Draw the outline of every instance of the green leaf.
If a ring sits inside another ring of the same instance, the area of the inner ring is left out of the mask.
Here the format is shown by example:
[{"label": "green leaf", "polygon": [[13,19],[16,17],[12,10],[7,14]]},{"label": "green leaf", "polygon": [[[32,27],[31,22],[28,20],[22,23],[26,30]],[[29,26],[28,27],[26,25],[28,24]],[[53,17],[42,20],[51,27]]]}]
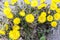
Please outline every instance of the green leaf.
[{"label": "green leaf", "polygon": [[46,40],[46,38],[47,37],[43,36],[39,39],[42,40]]},{"label": "green leaf", "polygon": [[9,40],[13,40],[11,39],[9,38]]},{"label": "green leaf", "polygon": [[51,30],[46,30],[47,33],[51,32],[49,31]]}]

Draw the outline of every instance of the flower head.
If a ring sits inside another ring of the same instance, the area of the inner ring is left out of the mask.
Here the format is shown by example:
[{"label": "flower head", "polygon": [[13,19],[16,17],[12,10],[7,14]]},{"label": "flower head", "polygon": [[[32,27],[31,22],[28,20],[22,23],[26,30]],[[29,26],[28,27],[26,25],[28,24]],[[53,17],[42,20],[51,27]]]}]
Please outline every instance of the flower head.
[{"label": "flower head", "polygon": [[17,40],[20,36],[20,32],[15,30],[10,30],[9,34],[9,38],[14,39],[12,40]]},{"label": "flower head", "polygon": [[32,14],[28,14],[28,16],[27,14],[25,18],[26,22],[30,23],[34,22],[34,16]]},{"label": "flower head", "polygon": [[3,12],[5,15],[6,15],[11,12],[11,11],[10,7],[4,7]]},{"label": "flower head", "polygon": [[38,5],[38,1],[36,0],[32,0],[31,3],[32,8],[33,7],[37,7]]},{"label": "flower head", "polygon": [[11,4],[13,5],[19,0],[11,0]]},{"label": "flower head", "polygon": [[3,12],[6,16],[7,18],[12,19],[13,17],[13,15],[11,11],[10,7],[5,7],[3,10]]},{"label": "flower head", "polygon": [[57,4],[55,3],[51,3],[50,8],[52,10],[56,10],[57,8]]},{"label": "flower head", "polygon": [[12,13],[8,13],[6,16],[7,18],[12,19],[13,19],[13,14]]},{"label": "flower head", "polygon": [[42,17],[43,15],[46,16],[47,15],[46,12],[42,12],[41,15]]},{"label": "flower head", "polygon": [[13,21],[14,24],[19,24],[21,20],[19,19],[21,18],[15,18]]},{"label": "flower head", "polygon": [[55,13],[57,14],[54,14],[54,20],[60,20],[60,14],[59,13]]},{"label": "flower head", "polygon": [[23,1],[27,4],[30,4],[30,0],[25,0]]},{"label": "flower head", "polygon": [[5,1],[4,4],[5,7],[9,7],[9,2],[7,1]]},{"label": "flower head", "polygon": [[11,28],[13,28],[13,30],[19,30],[21,28],[17,25],[15,25]]},{"label": "flower head", "polygon": [[23,9],[22,11],[20,11],[19,15],[23,17],[24,15],[25,17],[25,13]]},{"label": "flower head", "polygon": [[58,26],[57,25],[57,23],[58,22],[55,21],[51,22],[51,26],[54,27]]},{"label": "flower head", "polygon": [[50,21],[54,20],[53,19],[53,17],[54,16],[51,15],[47,16],[47,20]]},{"label": "flower head", "polygon": [[4,30],[0,30],[0,33],[1,35],[5,35],[6,32]]},{"label": "flower head", "polygon": [[37,7],[38,9],[42,9],[42,8],[47,6],[47,4],[43,3],[38,6]]},{"label": "flower head", "polygon": [[60,8],[57,8],[56,11],[58,13],[60,13]]},{"label": "flower head", "polygon": [[45,23],[46,22],[46,18],[43,14],[43,16],[40,15],[38,18],[38,22],[41,23]]},{"label": "flower head", "polygon": [[45,2],[45,0],[40,0],[40,4]]},{"label": "flower head", "polygon": [[48,14],[50,14],[50,11],[48,11]]}]

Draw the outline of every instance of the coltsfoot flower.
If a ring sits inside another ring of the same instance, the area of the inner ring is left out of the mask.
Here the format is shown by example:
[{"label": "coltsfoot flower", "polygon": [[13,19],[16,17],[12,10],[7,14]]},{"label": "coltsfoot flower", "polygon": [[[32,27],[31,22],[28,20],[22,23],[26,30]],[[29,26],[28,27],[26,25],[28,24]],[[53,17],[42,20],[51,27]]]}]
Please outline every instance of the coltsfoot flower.
[{"label": "coltsfoot flower", "polygon": [[50,8],[52,10],[56,10],[57,8],[57,4],[55,3],[51,3]]},{"label": "coltsfoot flower", "polygon": [[25,13],[23,9],[22,11],[20,11],[19,15],[23,17],[24,15],[25,17]]},{"label": "coltsfoot flower", "polygon": [[6,32],[4,30],[0,30],[0,35],[5,35]]},{"label": "coltsfoot flower", "polygon": [[19,0],[11,0],[11,4],[13,5]]},{"label": "coltsfoot flower", "polygon": [[40,4],[45,2],[47,0],[40,0]]},{"label": "coltsfoot flower", "polygon": [[13,40],[17,40],[20,36],[20,32],[15,30],[10,30],[9,34],[9,38],[11,38]]},{"label": "coltsfoot flower", "polygon": [[60,20],[60,14],[59,13],[55,13],[54,16],[54,20],[58,20],[56,21]]},{"label": "coltsfoot flower", "polygon": [[12,19],[13,19],[13,14],[12,13],[8,13],[6,16],[7,18]]},{"label": "coltsfoot flower", "polygon": [[55,28],[56,26],[57,28],[57,23],[58,22],[55,21],[51,22],[51,26]]},{"label": "coltsfoot flower", "polygon": [[34,22],[34,15],[32,14],[28,14],[28,16],[27,14],[25,18],[26,22],[30,23]]},{"label": "coltsfoot flower", "polygon": [[38,22],[41,23],[45,23],[46,22],[46,18],[43,14],[43,16],[40,15],[38,18]]},{"label": "coltsfoot flower", "polygon": [[27,4],[30,4],[30,0],[25,0],[23,1]]},{"label": "coltsfoot flower", "polygon": [[37,7],[38,9],[42,9],[42,8],[47,6],[47,4],[43,3],[38,6]]},{"label": "coltsfoot flower", "polygon": [[11,12],[11,11],[10,7],[4,7],[3,9],[3,13],[6,15]]},{"label": "coltsfoot flower", "polygon": [[13,21],[14,24],[19,24],[21,20],[21,19],[17,17],[17,19],[16,17]]},{"label": "coltsfoot flower", "polygon": [[32,0],[31,3],[32,8],[33,7],[37,7],[38,5],[38,1],[36,0]]},{"label": "coltsfoot flower", "polygon": [[19,30],[20,28],[20,26],[16,25],[15,25],[11,28],[14,30]]},{"label": "coltsfoot flower", "polygon": [[54,16],[51,15],[47,16],[47,21],[53,21],[53,17]]},{"label": "coltsfoot flower", "polygon": [[4,4],[5,7],[9,7],[9,2],[7,1],[5,1]]},{"label": "coltsfoot flower", "polygon": [[42,12],[41,15],[42,17],[44,14],[45,18],[47,16],[46,12]]}]

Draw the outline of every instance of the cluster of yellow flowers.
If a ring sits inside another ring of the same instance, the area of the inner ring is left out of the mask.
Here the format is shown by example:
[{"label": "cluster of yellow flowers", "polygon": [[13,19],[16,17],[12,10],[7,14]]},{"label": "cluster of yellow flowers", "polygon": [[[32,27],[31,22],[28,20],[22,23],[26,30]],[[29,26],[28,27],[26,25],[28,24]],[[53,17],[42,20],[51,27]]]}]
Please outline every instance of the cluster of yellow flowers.
[{"label": "cluster of yellow flowers", "polygon": [[[47,0],[40,0],[40,2],[37,1],[39,0],[30,0],[32,1],[28,0],[24,0],[25,3],[32,6],[33,7],[38,7],[36,8],[40,9],[47,6],[48,5],[44,2]],[[60,3],[60,0],[51,0],[50,9],[53,10],[57,10],[58,8],[57,4]]]},{"label": "cluster of yellow flowers", "polygon": [[3,12],[6,16],[7,18],[12,19],[13,17],[13,15],[10,8],[8,7],[4,7]]},{"label": "cluster of yellow flowers", "polygon": [[44,12],[43,11],[39,17],[38,16],[38,21],[39,23],[43,23],[46,22],[46,13]]},{"label": "cluster of yellow flowers", "polygon": [[7,30],[8,30],[8,24],[5,24],[4,27],[6,28],[0,29],[0,33],[1,35],[5,35]]},{"label": "cluster of yellow flowers", "polygon": [[[20,33],[19,29],[20,31],[20,26],[19,25],[21,22],[22,21],[20,17],[15,17],[14,19],[14,16],[10,7],[9,8],[9,4],[15,5],[14,4],[19,0],[11,0],[11,3],[10,3],[7,1],[4,2],[4,5],[3,12],[6,16],[8,19],[13,19],[13,25],[12,30],[10,30],[9,34],[9,38],[11,38],[12,40],[16,40],[20,37]],[[58,25],[57,21],[60,20],[60,9],[58,8],[56,3],[59,2],[60,2],[60,0],[52,0],[50,7],[50,10],[56,10],[56,13],[54,15],[50,15],[51,14],[49,10],[48,14],[49,14],[48,16],[47,13],[44,11],[39,14],[38,19],[38,23],[41,23],[42,24],[48,21],[49,23],[50,21],[50,25],[53,27],[56,27]],[[34,8],[37,7],[37,9],[42,9],[43,7],[47,7],[47,4],[43,3],[46,1],[44,0],[40,0],[40,5],[37,4],[39,4],[37,0],[31,0],[33,1],[28,0],[24,0],[25,3],[29,5],[32,5],[30,6]],[[26,14],[25,10],[21,10],[19,13],[19,16],[24,17],[25,21],[28,23],[33,23],[35,21],[35,17],[34,17],[33,13]],[[5,35],[5,31],[4,30],[0,30],[0,34]],[[5,28],[6,32],[8,29],[8,25],[6,23]]]},{"label": "cluster of yellow flowers", "polygon": [[[6,0],[4,3],[4,7],[3,11],[7,18],[12,19],[13,17],[13,15],[9,6],[10,3]],[[13,5],[19,0],[11,0],[11,4]],[[7,13],[7,11],[8,11],[8,12]]]},{"label": "cluster of yellow flowers", "polygon": [[[20,18],[16,17],[18,18],[16,18],[15,19],[13,14],[10,7],[9,8],[9,4],[13,5],[19,0],[11,0],[10,3],[6,0],[4,3],[3,13],[5,14],[8,19],[13,19],[14,18],[13,23],[14,23],[14,26],[11,28],[14,30],[10,30],[9,34],[9,38],[13,40],[17,40],[20,36],[20,31],[19,33],[20,26],[17,25],[20,23]],[[6,32],[3,30],[0,30],[0,33],[1,35],[5,35]],[[9,27],[6,23],[5,28],[6,31],[7,31]],[[19,14],[23,16],[25,16],[21,14],[23,13]]]},{"label": "cluster of yellow flowers", "polygon": [[14,25],[12,28],[14,30],[10,30],[9,34],[9,38],[11,38],[13,40],[17,40],[20,36],[20,31],[19,33],[20,28],[21,27],[17,25],[20,23],[20,20],[21,22],[20,18],[16,17],[16,19],[15,17],[13,21]]},{"label": "cluster of yellow flowers", "polygon": [[7,0],[4,2],[4,6],[8,7],[9,5],[9,4],[13,5],[19,0],[11,0],[10,3],[7,1]]},{"label": "cluster of yellow flowers", "polygon": [[20,32],[16,30],[10,30],[9,34],[9,38],[11,38],[13,40],[18,40],[18,39],[20,36]]},{"label": "cluster of yellow flowers", "polygon": [[[60,20],[60,15],[59,17],[60,13],[60,7],[59,9],[57,3],[60,3],[60,0],[51,0],[50,9],[51,10],[56,10],[56,12],[58,12],[53,15],[48,15],[46,19],[46,16],[43,16],[47,14],[44,12],[40,13],[43,14],[38,17],[38,21],[39,23],[43,23],[47,21],[52,22],[54,20]],[[32,6],[33,7],[37,7],[38,9],[42,9],[43,7],[47,7],[47,4],[44,2],[47,0],[40,0],[40,2],[37,1],[39,0],[31,0],[30,2],[30,0],[25,1],[27,0],[23,1],[27,4],[30,5],[29,4]],[[28,4],[27,1],[28,1],[30,3]],[[47,13],[50,14],[50,13],[51,12]],[[41,5],[38,5],[39,4]],[[56,23],[57,23],[57,22],[56,21]],[[52,23],[51,22],[51,24],[52,24]]]},{"label": "cluster of yellow flowers", "polygon": [[38,0],[30,0],[32,1],[28,0],[24,0],[25,3],[29,5],[29,4],[33,7],[38,7],[36,8],[40,9],[44,7],[46,7],[47,4],[43,3],[47,0],[40,0],[40,3],[38,3]]}]

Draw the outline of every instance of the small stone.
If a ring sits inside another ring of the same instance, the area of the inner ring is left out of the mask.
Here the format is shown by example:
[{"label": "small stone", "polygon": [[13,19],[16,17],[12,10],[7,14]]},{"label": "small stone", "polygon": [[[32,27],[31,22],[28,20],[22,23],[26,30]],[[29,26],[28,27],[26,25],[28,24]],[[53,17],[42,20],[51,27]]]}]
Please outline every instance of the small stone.
[{"label": "small stone", "polygon": [[21,36],[19,40],[23,40]]}]

